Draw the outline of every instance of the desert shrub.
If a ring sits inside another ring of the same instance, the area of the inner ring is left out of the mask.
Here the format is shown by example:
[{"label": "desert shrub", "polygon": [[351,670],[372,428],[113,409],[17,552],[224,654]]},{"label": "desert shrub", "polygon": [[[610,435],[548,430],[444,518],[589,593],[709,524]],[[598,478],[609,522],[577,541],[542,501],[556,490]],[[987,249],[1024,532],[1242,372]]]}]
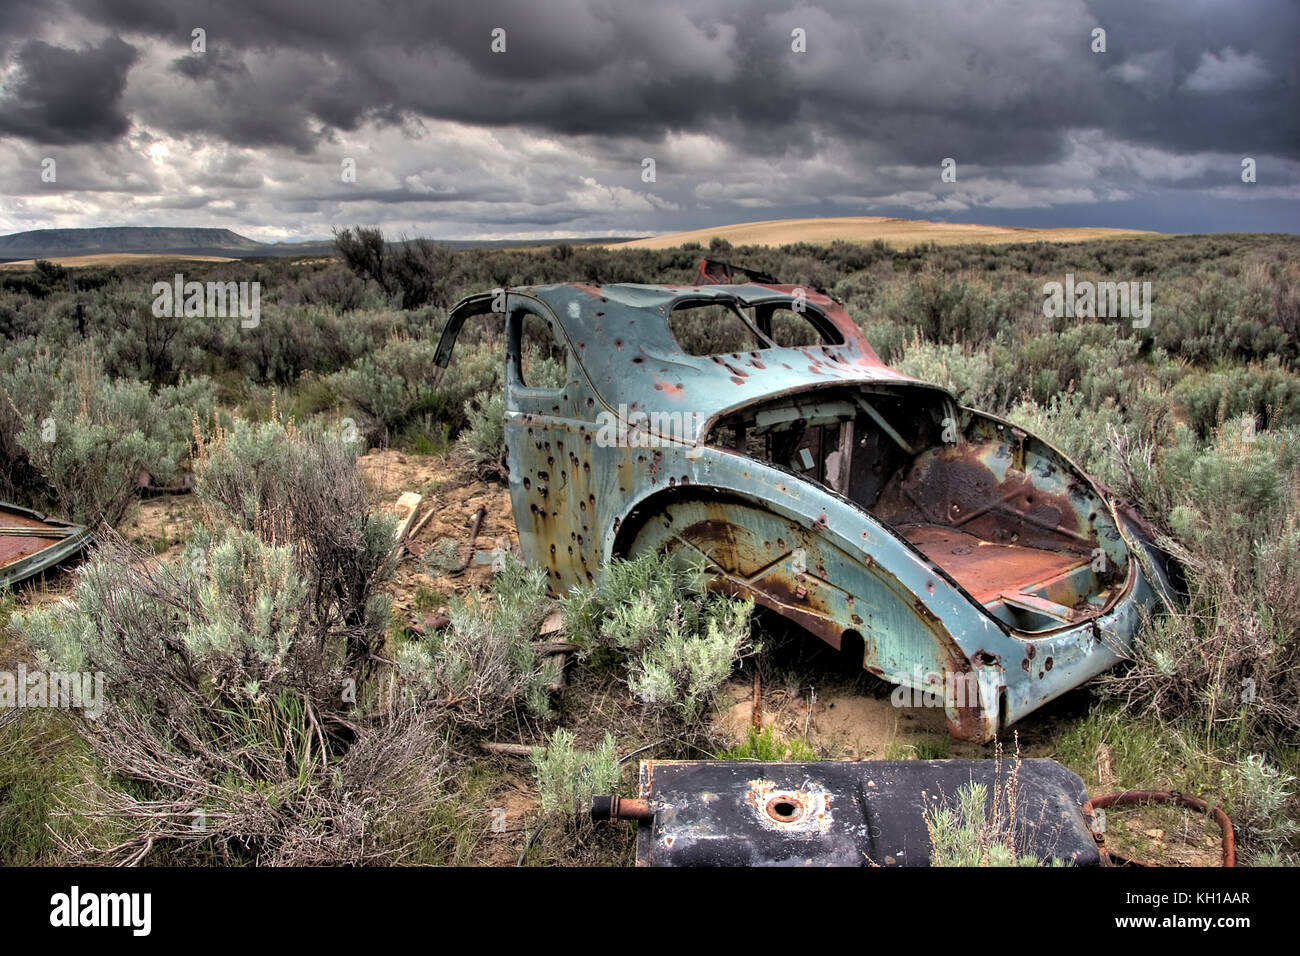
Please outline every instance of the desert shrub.
[{"label": "desert shrub", "polygon": [[137,379],[156,386],[175,385],[184,375],[215,370],[209,358],[219,340],[221,323],[239,323],[235,318],[215,319],[154,314],[152,294],[143,284],[100,295],[87,311],[86,321],[95,332],[96,345],[106,373],[111,377]]},{"label": "desert shrub", "polygon": [[[99,718],[79,717],[78,729],[111,776],[86,778],[59,799],[87,817],[107,818],[117,826],[110,844],[100,840],[101,832],[85,826],[63,836],[63,848],[74,860],[137,862],[163,851],[172,862],[353,863],[393,860],[440,798],[442,760],[426,712],[412,710],[365,726],[332,720],[343,711],[338,692],[317,697],[315,675],[327,669],[327,645],[316,641],[303,577],[295,570],[292,550],[267,544],[253,535],[229,528],[199,560],[164,566],[117,545],[106,546],[83,570],[68,606],[16,616],[15,626],[51,669],[104,672],[105,706]],[[396,840],[376,840],[376,833],[402,831]]]},{"label": "desert shrub", "polygon": [[431,849],[428,824],[446,798],[446,761],[438,711],[422,707],[359,715],[346,678],[362,677],[386,622],[386,603],[377,599],[393,525],[357,508],[361,485],[350,455],[329,439],[303,436],[275,425],[240,426],[207,448],[196,477],[208,511],[183,560],[165,564],[108,537],[80,573],[69,604],[14,615],[13,626],[50,670],[103,672],[105,701],[99,716],[74,710],[78,732],[102,763],[106,776],[87,775],[58,797],[78,818],[112,821],[111,839],[99,827],[77,826],[60,836],[61,847],[72,859],[132,863],[164,855],[171,862],[303,864],[393,862]]},{"label": "desert shrub", "polygon": [[1190,375],[1173,387],[1172,397],[1185,411],[1186,419],[1202,437],[1227,420],[1239,418],[1243,414],[1252,416],[1260,427],[1279,425],[1300,425],[1300,376],[1281,368],[1275,359],[1262,366],[1236,367]]},{"label": "desert shrub", "polygon": [[611,733],[606,732],[600,743],[591,751],[576,749],[574,734],[560,727],[550,735],[545,747],[534,748],[530,756],[538,786],[543,813],[554,815],[572,827],[590,807],[593,797],[617,792],[621,776],[615,739]]},{"label": "desert shrub", "polygon": [[33,471],[43,478],[43,488],[26,488],[28,501],[39,505],[43,494],[60,514],[84,522],[118,524],[132,503],[138,475],[145,470],[160,482],[170,482],[188,454],[196,422],[212,418],[212,385],[203,379],[151,391],[146,383],[106,378],[89,352],[79,351],[59,360],[47,351],[30,351],[0,367],[0,400],[8,409],[0,414],[0,425],[7,433],[0,443],[21,450],[25,466],[16,457],[8,467],[9,481],[30,482]]},{"label": "desert shrub", "polygon": [[360,359],[350,368],[332,377],[332,384],[355,412],[367,438],[373,442],[386,440],[393,434],[423,416],[433,422],[446,422],[457,433],[466,423],[465,403],[472,397],[489,396],[502,388],[504,361],[502,352],[488,344],[460,343],[449,367],[440,370],[434,363],[437,342],[413,339],[395,339],[374,354]]},{"label": "desert shrub", "polygon": [[348,322],[339,318],[332,310],[318,306],[283,307],[274,303],[263,303],[257,326],[245,329],[237,320],[221,327],[221,348],[226,362],[255,382],[286,385],[294,382],[306,371],[325,373],[341,368],[357,354],[358,344],[345,341],[350,335]]},{"label": "desert shrub", "polygon": [[1293,804],[1297,797],[1295,777],[1270,764],[1263,754],[1251,754],[1239,758],[1231,769],[1222,771],[1222,784],[1231,804],[1234,827],[1242,830],[1249,843],[1256,847],[1267,847],[1275,853],[1294,847],[1300,840],[1300,824],[1295,817]]},{"label": "desert shrub", "polygon": [[749,626],[752,603],[709,593],[700,567],[680,567],[675,558],[647,552],[630,560],[616,560],[607,565],[602,583],[594,588],[578,588],[563,600],[566,630],[585,656],[622,671],[633,694],[659,716],[671,717],[690,729],[709,714],[717,692],[732,672],[737,660],[753,651]]},{"label": "desert shrub", "polygon": [[451,306],[456,300],[451,290],[457,283],[456,271],[459,258],[450,249],[425,239],[403,240],[389,255],[386,264],[386,279],[391,292],[400,297],[401,307],[406,310],[416,309],[429,304],[445,308]]},{"label": "desert shrub", "polygon": [[1242,740],[1268,739],[1270,734],[1293,735],[1300,726],[1300,542],[1300,435],[1293,429],[1263,431],[1248,440],[1236,421],[1218,430],[1209,444],[1202,447],[1186,429],[1155,460],[1154,471],[1166,495],[1169,535],[1162,541],[1186,569],[1189,601],[1145,629],[1134,647],[1132,667],[1105,679],[1105,685],[1132,707],[1149,710],[1166,720],[1191,722],[1221,733],[1234,726]]},{"label": "desert shrub", "polygon": [[374,307],[381,304],[378,297],[371,295],[365,280],[342,265],[331,264],[323,268],[307,273],[292,286],[282,291],[276,301],[283,306],[302,304],[323,307],[338,313],[351,312],[367,306]]},{"label": "desert shrub", "polygon": [[1170,351],[1203,365],[1227,358],[1260,360],[1270,355],[1281,355],[1294,359],[1298,345],[1290,295],[1296,281],[1292,269],[1279,275],[1290,275],[1290,280],[1269,290],[1258,274],[1245,282],[1216,271],[1160,284],[1153,310],[1151,333],[1155,341]]},{"label": "desert shrub", "polygon": [[39,471],[33,466],[24,446],[18,441],[23,425],[21,413],[0,384],[0,500],[36,504],[52,498],[52,490]]},{"label": "desert shrub", "polygon": [[907,346],[903,357],[893,364],[898,371],[925,381],[941,385],[951,390],[961,404],[983,409],[991,408],[995,399],[992,380],[992,361],[985,352],[976,352],[957,344],[936,344],[922,340],[917,334]]},{"label": "desert shrub", "polygon": [[689,629],[680,603],[675,605],[663,625],[664,630],[631,665],[628,683],[635,696],[652,707],[670,709],[688,726],[706,717],[711,711],[715,695],[731,674],[737,658],[748,652],[750,640],[749,625],[752,603],[724,600],[715,603],[705,612],[702,631]]},{"label": "desert shrub", "polygon": [[860,319],[869,313],[849,313],[858,317],[861,331],[880,359],[889,365],[895,363],[905,354],[910,338],[916,333],[900,322],[890,319]]},{"label": "desert shrub", "polygon": [[1021,291],[997,287],[988,279],[972,275],[950,278],[937,269],[924,269],[906,285],[896,307],[898,312],[889,316],[915,327],[930,341],[946,343],[958,341],[974,346],[985,345],[1000,329],[1013,325],[1013,314],[1031,301]]},{"label": "desert shrub", "polygon": [[416,309],[429,304],[444,307],[451,306],[456,297],[452,290],[458,285],[458,265],[460,258],[452,250],[425,239],[403,240],[393,244],[386,243],[379,228],[358,227],[335,232],[336,247],[345,264],[359,278],[372,280],[388,294],[400,302],[403,310]]},{"label": "desert shrub", "polygon": [[[228,526],[253,535],[268,545],[291,548],[309,607],[309,617],[301,623],[312,632],[314,643],[338,655],[338,668],[311,676],[316,693],[327,693],[349,675],[356,677],[369,673],[372,657],[388,625],[388,601],[378,588],[392,571],[393,517],[375,511],[355,461],[358,446],[326,431],[302,431],[273,422],[256,425],[238,421],[230,431],[220,431],[201,450],[196,462],[196,493],[205,508],[209,528]],[[195,546],[208,551],[210,542],[200,539]]]},{"label": "desert shrub", "polygon": [[550,714],[549,688],[558,681],[561,661],[557,656],[541,657],[534,643],[542,623],[552,609],[544,569],[529,568],[509,557],[498,572],[488,593],[474,592],[453,601],[449,608],[450,625],[422,640],[403,643],[397,659],[406,682],[406,692],[413,700],[442,702],[462,726],[478,729],[497,727],[511,717],[530,715],[541,718]]},{"label": "desert shrub", "polygon": [[360,278],[372,280],[382,287],[384,283],[387,248],[381,229],[358,226],[353,229],[334,230],[336,248],[345,265]]},{"label": "desert shrub", "polygon": [[496,390],[488,395],[466,401],[464,411],[469,423],[462,436],[462,442],[482,473],[500,477],[506,473],[506,453],[504,424],[505,412],[505,399],[504,390]]},{"label": "desert shrub", "polygon": [[1091,322],[1071,324],[1057,331],[1043,331],[1028,335],[1003,333],[989,351],[995,370],[997,402],[1009,404],[1025,393],[1037,403],[1045,404],[1062,391],[1077,390],[1088,406],[1096,407],[1109,398],[1122,402],[1140,382],[1143,372],[1137,361],[1142,342],[1118,332],[1115,327]]}]

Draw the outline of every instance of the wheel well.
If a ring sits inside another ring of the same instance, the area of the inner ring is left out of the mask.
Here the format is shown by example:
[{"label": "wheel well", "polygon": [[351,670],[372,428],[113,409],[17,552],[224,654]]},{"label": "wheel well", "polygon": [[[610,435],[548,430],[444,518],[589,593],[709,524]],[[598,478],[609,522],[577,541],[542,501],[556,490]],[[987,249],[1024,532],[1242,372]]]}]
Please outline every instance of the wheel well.
[{"label": "wheel well", "polygon": [[688,485],[678,485],[655,493],[637,503],[619,525],[609,556],[616,558],[626,558],[632,542],[648,521],[670,503],[693,500],[702,501],[728,501],[765,507],[766,503],[745,494],[722,489]]}]

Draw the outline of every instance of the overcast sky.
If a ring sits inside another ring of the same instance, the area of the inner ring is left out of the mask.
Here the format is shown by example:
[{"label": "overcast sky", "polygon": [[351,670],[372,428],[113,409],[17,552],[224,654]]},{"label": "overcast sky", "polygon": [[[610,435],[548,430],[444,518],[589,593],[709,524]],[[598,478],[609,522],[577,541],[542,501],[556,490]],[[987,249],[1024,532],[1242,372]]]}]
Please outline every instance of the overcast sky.
[{"label": "overcast sky", "polygon": [[[1300,231],[1300,2],[1293,0],[547,0],[448,2],[409,0],[0,0],[0,233],[37,228],[122,225],[217,226],[263,240],[327,237],[333,225],[381,224],[389,233],[451,238],[639,235],[791,216],[880,215],[1013,225],[1098,225],[1174,231]],[[940,180],[943,159],[956,161],[956,183]],[[1244,158],[1255,160],[1256,183],[1241,181]],[[1105,29],[1105,52],[1093,52],[1095,28]],[[205,30],[206,52],[193,52],[195,29]],[[53,159],[55,182],[42,181],[42,162]],[[355,161],[355,182],[342,181],[346,159]],[[504,52],[493,52],[495,30],[504,30]],[[646,158],[654,159],[654,182],[644,180]]]}]

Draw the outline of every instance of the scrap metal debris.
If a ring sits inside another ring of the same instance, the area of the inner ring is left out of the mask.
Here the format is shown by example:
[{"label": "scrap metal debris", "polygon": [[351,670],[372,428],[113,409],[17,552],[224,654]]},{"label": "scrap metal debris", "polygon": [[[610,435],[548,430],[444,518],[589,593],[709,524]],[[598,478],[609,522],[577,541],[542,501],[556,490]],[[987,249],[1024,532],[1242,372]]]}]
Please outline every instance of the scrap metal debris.
[{"label": "scrap metal debris", "polygon": [[1084,805],[1083,812],[1089,820],[1099,847],[1112,861],[1133,866],[1149,866],[1150,864],[1124,857],[1112,850],[1107,850],[1104,837],[1105,827],[1099,823],[1108,807],[1133,806],[1169,804],[1186,807],[1211,817],[1219,827],[1221,835],[1223,867],[1232,867],[1236,866],[1235,835],[1234,828],[1231,820],[1222,808],[1210,805],[1200,798],[1174,791],[1130,790],[1092,798]]},{"label": "scrap metal debris", "polygon": [[480,505],[471,518],[468,539],[464,556],[459,566],[448,573],[455,575],[464,573],[474,561],[476,553],[475,546],[486,515],[486,506]]},{"label": "scrap metal debris", "polygon": [[642,761],[639,800],[599,797],[593,801],[592,815],[595,820],[637,820],[637,865],[651,866],[928,866],[932,860],[931,823],[935,811],[956,802],[960,789],[974,782],[984,785],[990,803],[998,799],[1007,812],[1006,833],[1018,854],[1084,867],[1106,863],[1085,814],[1087,795],[1081,778],[1053,760],[1038,758],[1017,761],[1013,776],[1000,761],[962,760],[777,763],[738,761]]},{"label": "scrap metal debris", "polygon": [[91,540],[91,532],[86,527],[50,518],[41,513],[7,503],[0,503],[0,588],[10,587],[61,563],[86,548]]},{"label": "scrap metal debris", "polygon": [[1167,791],[1133,790],[1089,799],[1080,777],[1051,759],[1016,760],[1011,771],[998,760],[961,760],[776,763],[693,761],[642,761],[639,798],[594,797],[590,814],[595,821],[636,821],[638,866],[844,866],[930,866],[935,812],[943,806],[952,807],[962,787],[982,783],[988,805],[1005,813],[1002,835],[1018,855],[1077,865],[1146,865],[1107,848],[1104,836],[1105,808],[1157,804],[1181,805],[1213,818],[1221,829],[1224,867],[1235,866],[1235,840],[1232,822],[1223,810],[1193,796]]}]

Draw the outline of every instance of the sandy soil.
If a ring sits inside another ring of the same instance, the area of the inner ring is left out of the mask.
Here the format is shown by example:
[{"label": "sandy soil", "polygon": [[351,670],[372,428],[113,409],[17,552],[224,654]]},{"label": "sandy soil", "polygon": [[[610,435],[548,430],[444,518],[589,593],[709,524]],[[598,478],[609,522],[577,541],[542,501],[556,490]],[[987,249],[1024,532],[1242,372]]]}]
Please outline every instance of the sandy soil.
[{"label": "sandy soil", "polygon": [[392,588],[394,612],[402,619],[419,625],[445,610],[447,596],[476,587],[486,587],[491,582],[491,566],[473,559],[463,574],[450,573],[441,559],[452,554],[463,560],[467,552],[470,521],[480,505],[487,509],[473,551],[487,553],[498,547],[516,551],[518,542],[507,488],[482,481],[448,457],[409,455],[389,450],[373,450],[361,459],[362,470],[372,482],[379,504],[391,508],[403,492],[413,491],[423,495],[407,549],[417,553],[402,559]]},{"label": "sandy soil", "polygon": [[[846,760],[887,759],[909,752],[918,742],[948,736],[942,710],[893,707],[887,695],[878,697],[867,694],[848,682],[829,678],[818,680],[815,671],[807,674],[814,682],[796,687],[769,687],[762,690],[762,725],[773,728],[778,739],[788,741],[800,738],[817,749],[819,753]],[[714,730],[736,745],[744,742],[748,737],[753,709],[752,679],[728,684]]]},{"label": "sandy soil", "polygon": [[137,510],[118,530],[134,544],[167,560],[179,557],[183,552],[184,544],[194,520],[197,503],[191,495],[166,495],[142,500]]},{"label": "sandy soil", "polygon": [[707,247],[712,237],[722,237],[734,245],[747,244],[773,246],[798,242],[829,243],[837,239],[865,244],[880,238],[897,249],[931,241],[941,244],[977,243],[1012,243],[1042,241],[1060,242],[1157,236],[1157,233],[1107,228],[1067,228],[1043,229],[963,224],[879,217],[831,217],[764,221],[736,224],[657,236],[613,245],[608,248],[631,248],[662,249],[675,247],[687,242],[697,242]]}]

